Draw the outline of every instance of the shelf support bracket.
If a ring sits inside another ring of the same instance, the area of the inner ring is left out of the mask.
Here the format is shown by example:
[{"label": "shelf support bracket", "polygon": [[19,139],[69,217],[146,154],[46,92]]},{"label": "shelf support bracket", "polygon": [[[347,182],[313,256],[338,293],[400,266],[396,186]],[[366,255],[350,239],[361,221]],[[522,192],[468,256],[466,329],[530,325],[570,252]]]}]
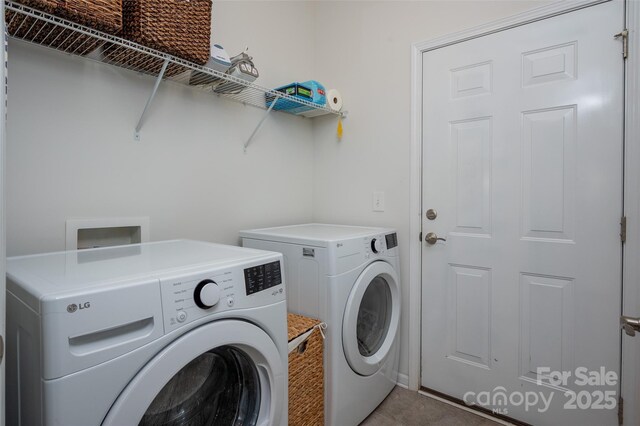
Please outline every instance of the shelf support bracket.
[{"label": "shelf support bracket", "polygon": [[268,117],[273,108],[276,104],[280,97],[279,95],[276,95],[275,98],[258,124],[252,133],[247,140],[244,145],[244,152],[246,153],[248,147],[254,137]]},{"label": "shelf support bracket", "polygon": [[157,77],[151,94],[149,97],[141,115],[135,129],[134,138],[136,141],[140,141],[140,131],[142,127],[144,119],[153,100],[156,94],[162,80],[165,74],[169,64],[169,59],[167,58],[164,62],[160,71]]}]

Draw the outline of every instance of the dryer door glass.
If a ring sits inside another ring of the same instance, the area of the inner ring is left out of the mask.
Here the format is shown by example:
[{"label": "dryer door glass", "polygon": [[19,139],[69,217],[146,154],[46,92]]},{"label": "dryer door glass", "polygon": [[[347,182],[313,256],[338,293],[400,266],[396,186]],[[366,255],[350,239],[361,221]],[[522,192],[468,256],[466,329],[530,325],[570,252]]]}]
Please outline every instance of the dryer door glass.
[{"label": "dryer door glass", "polygon": [[381,347],[388,332],[391,319],[392,296],[388,283],[382,276],[378,275],[371,281],[364,294],[358,311],[356,331],[359,351],[361,355],[367,357],[377,352]]},{"label": "dryer door glass", "polygon": [[256,424],[260,408],[260,379],[255,365],[243,351],[230,346],[223,346],[207,352],[194,359],[179,371],[162,389],[148,408],[139,424],[145,426],[189,426],[222,425],[247,426]]},{"label": "dryer door glass", "polygon": [[399,281],[395,270],[389,263],[382,261],[375,261],[367,266],[360,274],[353,285],[345,307],[342,326],[342,341],[345,357],[353,371],[364,376],[370,376],[380,370],[385,362],[391,355],[395,358],[400,315],[400,294]]}]

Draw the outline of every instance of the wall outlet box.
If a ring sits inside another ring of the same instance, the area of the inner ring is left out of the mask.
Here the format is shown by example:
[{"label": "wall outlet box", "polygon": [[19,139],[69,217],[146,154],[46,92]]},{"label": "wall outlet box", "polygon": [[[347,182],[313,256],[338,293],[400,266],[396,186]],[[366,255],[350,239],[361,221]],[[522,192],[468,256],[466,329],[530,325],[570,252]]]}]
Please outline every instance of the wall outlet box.
[{"label": "wall outlet box", "polygon": [[384,212],[385,208],[385,203],[384,192],[380,191],[374,191],[373,194],[373,204],[372,208],[374,212]]},{"label": "wall outlet box", "polygon": [[149,217],[114,217],[112,218],[71,218],[66,220],[66,250],[78,250],[92,248],[143,243],[149,241]]}]

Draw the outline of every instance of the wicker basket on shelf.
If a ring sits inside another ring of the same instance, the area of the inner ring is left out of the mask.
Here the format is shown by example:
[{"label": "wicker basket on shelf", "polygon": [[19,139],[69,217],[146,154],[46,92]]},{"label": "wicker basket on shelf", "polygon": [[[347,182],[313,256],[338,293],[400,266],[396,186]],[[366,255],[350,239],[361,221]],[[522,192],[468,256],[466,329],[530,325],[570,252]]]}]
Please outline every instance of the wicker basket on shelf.
[{"label": "wicker basket on shelf", "polygon": [[307,339],[300,343],[288,354],[289,405],[288,414],[289,426],[322,426],[324,422],[324,385],[323,352],[324,343],[320,327],[321,321],[296,314],[288,314],[288,338],[289,342],[312,330]]},{"label": "wicker basket on shelf", "polygon": [[121,0],[59,0],[57,14],[65,19],[78,23],[82,25],[114,35],[118,35],[121,31],[123,22],[122,15],[122,4]]},{"label": "wicker basket on shelf", "polygon": [[[203,66],[210,58],[210,45],[212,0],[122,0],[123,8],[123,37],[127,39],[151,48]],[[109,59],[137,70],[153,74],[158,74],[164,60],[160,59],[150,60],[147,55],[131,53],[120,58],[108,56]],[[165,75],[172,76],[186,69],[182,67],[171,64]]]},{"label": "wicker basket on shelf", "polygon": [[[19,0],[19,3],[46,13],[60,17],[87,27],[116,35],[122,30],[122,6],[120,0]],[[62,29],[52,24],[6,10],[7,31],[12,36],[68,52],[83,55],[90,53],[101,43],[87,36],[79,36],[71,30]]]},{"label": "wicker basket on shelf", "polygon": [[[25,17],[8,9],[5,13],[6,24],[9,35],[28,40],[32,40],[36,42],[41,42],[46,35],[42,33],[48,33],[44,27],[48,25],[34,18]],[[20,3],[26,6],[52,15],[57,10],[58,0],[21,0]]]}]

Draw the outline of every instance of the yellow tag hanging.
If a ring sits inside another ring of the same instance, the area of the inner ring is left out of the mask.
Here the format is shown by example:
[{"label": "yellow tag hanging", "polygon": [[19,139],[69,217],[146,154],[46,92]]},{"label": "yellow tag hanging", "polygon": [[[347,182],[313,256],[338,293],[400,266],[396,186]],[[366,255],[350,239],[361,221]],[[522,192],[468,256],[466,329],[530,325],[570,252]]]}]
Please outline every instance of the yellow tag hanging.
[{"label": "yellow tag hanging", "polygon": [[342,139],[343,134],[343,130],[342,119],[341,116],[338,121],[337,130],[337,135],[338,139]]}]

